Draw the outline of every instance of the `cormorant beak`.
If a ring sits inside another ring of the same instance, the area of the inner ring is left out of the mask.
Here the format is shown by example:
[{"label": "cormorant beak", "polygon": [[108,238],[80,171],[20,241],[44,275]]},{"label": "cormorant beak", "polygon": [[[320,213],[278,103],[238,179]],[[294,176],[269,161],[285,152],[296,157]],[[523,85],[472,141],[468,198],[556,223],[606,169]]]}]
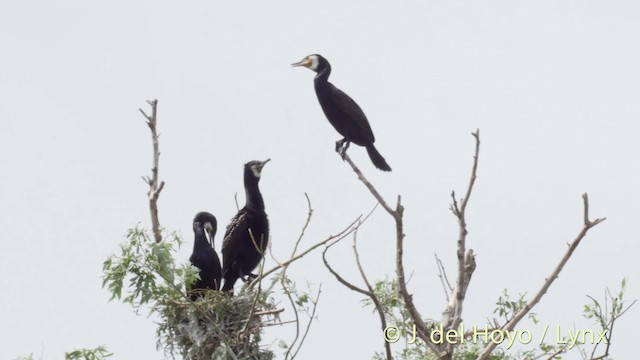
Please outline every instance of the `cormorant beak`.
[{"label": "cormorant beak", "polygon": [[302,60],[296,63],[291,64],[292,68],[293,67],[303,66],[309,68],[312,63],[311,59],[310,59],[307,57]]},{"label": "cormorant beak", "polygon": [[214,246],[214,239],[215,233],[215,229],[213,229],[208,233],[209,237],[209,242],[212,247]]},{"label": "cormorant beak", "polygon": [[270,161],[270,158],[262,162],[258,165],[258,171],[261,171],[264,166]]},{"label": "cormorant beak", "polygon": [[208,236],[208,240],[211,246],[213,246],[213,243],[216,232],[217,229],[209,222],[208,222],[206,223],[205,224],[205,229]]}]

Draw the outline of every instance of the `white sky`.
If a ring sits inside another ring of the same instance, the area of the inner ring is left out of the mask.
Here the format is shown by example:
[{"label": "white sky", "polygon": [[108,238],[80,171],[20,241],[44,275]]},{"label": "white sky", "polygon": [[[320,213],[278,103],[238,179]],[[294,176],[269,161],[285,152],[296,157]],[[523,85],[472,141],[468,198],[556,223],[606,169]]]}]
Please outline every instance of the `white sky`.
[{"label": "white sky", "polygon": [[[374,170],[363,149],[353,145],[348,152],[389,201],[402,194],[406,210],[406,267],[415,272],[410,287],[424,316],[438,319],[445,303],[432,254],[437,253],[454,274],[456,223],[448,208],[450,190],[462,193],[468,181],[474,142],[470,132],[480,127],[482,139],[479,179],[468,210],[469,246],[477,252],[477,268],[467,295],[464,323],[483,325],[504,287],[513,294],[537,291],[582,225],[581,193],[590,194],[592,217],[609,217],[589,234],[535,311],[543,324],[592,329],[580,315],[588,293],[601,299],[605,285],[616,289],[621,278],[628,277],[628,299],[640,298],[640,277],[634,262],[640,249],[636,227],[640,213],[640,171],[638,164],[640,125],[640,4],[633,1],[451,1],[363,2],[186,2],[171,5],[154,1],[65,1],[7,2],[0,3],[0,285],[1,359],[9,359],[32,352],[46,359],[62,359],[64,351],[104,344],[120,359],[163,358],[155,349],[155,324],[118,303],[107,303],[108,293],[101,288],[101,262],[116,249],[127,229],[136,223],[149,224],[145,185],[140,179],[151,167],[151,145],[147,127],[137,110],[150,98],[159,98],[161,142],[161,177],[168,183],[160,199],[161,221],[166,228],[180,230],[188,242],[181,252],[185,262],[191,250],[191,219],[198,210],[212,211],[223,227],[235,212],[234,193],[243,201],[242,164],[249,160],[273,159],[264,170],[261,185],[271,223],[273,251],[282,258],[289,253],[306,216],[306,191],[316,212],[304,244],[309,245],[337,232],[375,204],[372,197],[332,150],[339,136],[324,118],[314,94],[311,71],[288,66],[313,52],[327,56],[333,67],[332,81],[360,104],[370,120],[380,150],[394,170],[391,174]],[[288,273],[299,282],[324,283],[317,321],[300,358],[368,358],[382,349],[377,316],[360,305],[361,297],[340,286],[322,266],[319,252],[293,266]],[[394,229],[391,219],[379,209],[360,232],[361,257],[373,280],[394,274]],[[626,359],[636,352],[637,307],[617,323],[612,355]],[[348,242],[332,251],[333,264],[355,283],[358,279]],[[267,330],[266,339],[291,338],[293,328]],[[539,329],[524,321],[521,325],[536,334]]]}]

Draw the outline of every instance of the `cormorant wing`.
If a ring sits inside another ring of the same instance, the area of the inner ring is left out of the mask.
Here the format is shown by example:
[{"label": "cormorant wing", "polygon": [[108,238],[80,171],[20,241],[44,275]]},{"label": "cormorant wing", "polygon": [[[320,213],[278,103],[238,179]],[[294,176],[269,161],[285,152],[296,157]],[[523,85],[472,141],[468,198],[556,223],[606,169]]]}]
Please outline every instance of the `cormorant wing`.
[{"label": "cormorant wing", "polygon": [[247,234],[249,230],[247,226],[247,210],[243,207],[232,219],[227,228],[225,233],[221,250],[223,254],[223,263],[225,258],[234,257],[242,246],[239,242],[244,237],[239,234]]},{"label": "cormorant wing", "polygon": [[376,141],[369,123],[363,111],[355,101],[345,93],[330,83],[328,83],[330,89],[331,99],[339,111],[343,113],[345,118],[352,119],[356,127],[361,131],[357,132],[366,139],[365,140],[372,143]]}]

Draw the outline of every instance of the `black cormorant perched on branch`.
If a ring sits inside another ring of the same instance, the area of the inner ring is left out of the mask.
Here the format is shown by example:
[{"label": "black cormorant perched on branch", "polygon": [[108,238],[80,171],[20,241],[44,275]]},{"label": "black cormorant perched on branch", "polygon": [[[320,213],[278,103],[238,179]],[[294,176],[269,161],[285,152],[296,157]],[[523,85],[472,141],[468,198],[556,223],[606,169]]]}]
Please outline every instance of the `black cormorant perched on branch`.
[{"label": "black cormorant perched on branch", "polygon": [[220,286],[222,270],[220,260],[214,248],[214,239],[217,229],[217,221],[214,215],[207,212],[199,212],[195,217],[193,221],[193,230],[195,235],[193,252],[189,259],[192,265],[196,266],[199,270],[200,279],[193,284],[191,290],[189,291],[191,300],[195,301],[198,297],[202,297],[205,290],[219,290]]},{"label": "black cormorant perched on branch", "polygon": [[269,226],[263,199],[258,186],[262,169],[270,159],[264,161],[252,161],[245,164],[244,169],[244,184],[246,195],[246,204],[232,219],[226,231],[222,246],[223,264],[223,274],[224,282],[223,291],[232,291],[235,283],[238,278],[246,281],[257,276],[251,273],[262,259],[269,240]]},{"label": "black cormorant perched on branch", "polygon": [[351,142],[366,148],[370,158],[376,168],[385,171],[391,171],[390,167],[382,156],[374,146],[375,138],[369,123],[364,113],[357,103],[346,94],[329,82],[328,79],[331,72],[331,67],[328,61],[320,55],[313,54],[306,57],[299,62],[292,64],[292,66],[303,66],[312,70],[317,73],[314,80],[315,90],[320,104],[328,120],[333,126],[344,138],[336,143],[336,149],[339,153],[344,154],[348,148]]}]

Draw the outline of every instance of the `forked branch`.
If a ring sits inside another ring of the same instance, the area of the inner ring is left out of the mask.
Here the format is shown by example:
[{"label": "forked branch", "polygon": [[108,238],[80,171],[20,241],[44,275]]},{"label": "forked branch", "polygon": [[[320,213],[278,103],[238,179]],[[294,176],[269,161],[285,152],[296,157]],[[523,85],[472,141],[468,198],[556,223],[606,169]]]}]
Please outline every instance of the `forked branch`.
[{"label": "forked branch", "polygon": [[[336,244],[338,241],[328,244],[322,254],[324,265],[337,280],[346,287],[353,291],[360,293],[370,298],[379,316],[382,330],[383,332],[387,327],[384,309],[365,273],[362,266],[357,248],[357,228],[353,233],[353,249],[357,267],[364,282],[367,288],[367,290],[361,288],[351,283],[345,279],[331,267],[326,257],[326,254],[330,247]],[[393,359],[390,345],[388,341],[384,341],[384,344],[387,360],[391,360]],[[357,225],[360,226],[370,216],[377,206]]]},{"label": "forked branch", "polygon": [[[467,250],[466,243],[466,238],[468,234],[466,219],[466,210],[476,181],[479,156],[480,142],[479,129],[470,134],[475,138],[475,149],[471,174],[465,197],[457,201],[454,190],[451,194],[452,202],[449,208],[457,219],[459,229],[457,243],[457,249],[458,269],[455,286],[448,299],[448,303],[444,312],[442,323],[445,329],[456,329],[462,321],[462,316],[463,306],[466,294],[471,278],[476,266],[475,257],[473,250]],[[454,343],[447,342],[446,346],[448,355],[453,354]]]},{"label": "forked branch", "polygon": [[[589,220],[589,203],[587,193],[582,194],[584,211],[583,227],[568,248],[563,256],[552,272],[550,276],[546,278],[541,288],[531,300],[519,311],[515,315],[504,327],[504,331],[509,331],[513,330],[519,321],[526,316],[541,299],[548,290],[553,282],[555,281],[562,270],[577,247],[590,229],[607,219],[605,218],[598,218],[593,221]],[[490,341],[478,359],[483,360],[488,359],[491,353],[498,344]]]},{"label": "forked branch", "polygon": [[157,128],[157,99],[147,100],[147,102],[151,107],[151,115],[149,115],[139,108],[139,110],[147,120],[146,122],[151,132],[153,148],[153,166],[151,170],[151,176],[143,176],[143,180],[149,185],[148,195],[152,226],[152,230],[156,243],[160,243],[162,240],[161,229],[158,214],[158,209],[157,202],[160,194],[165,185],[164,181],[159,181],[158,173],[159,165],[159,159],[160,155]]},{"label": "forked branch", "polygon": [[421,315],[414,304],[412,296],[409,292],[406,285],[406,279],[403,260],[403,243],[405,235],[403,231],[403,215],[404,209],[401,203],[401,197],[398,195],[395,209],[391,208],[375,188],[364,176],[360,170],[350,158],[347,153],[343,153],[342,157],[351,167],[361,181],[381,205],[394,219],[396,227],[396,270],[398,286],[398,291],[402,298],[407,309],[416,325],[416,335],[436,354],[440,356],[442,352],[429,336],[427,327]]}]

